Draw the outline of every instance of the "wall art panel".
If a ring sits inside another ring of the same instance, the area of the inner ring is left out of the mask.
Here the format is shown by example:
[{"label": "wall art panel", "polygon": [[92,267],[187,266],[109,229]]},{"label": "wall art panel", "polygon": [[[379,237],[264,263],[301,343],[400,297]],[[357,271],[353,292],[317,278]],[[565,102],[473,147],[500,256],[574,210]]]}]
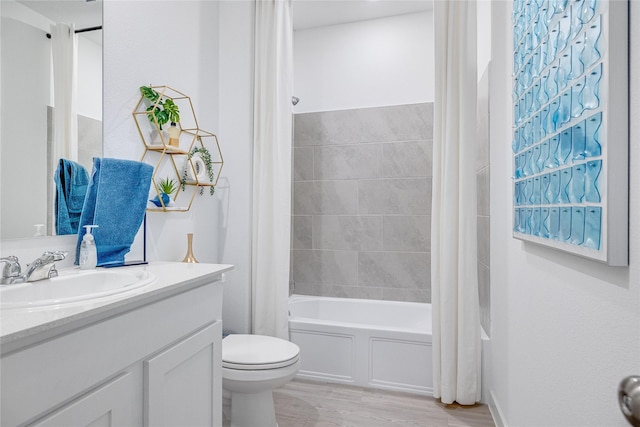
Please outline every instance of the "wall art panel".
[{"label": "wall art panel", "polygon": [[513,234],[516,238],[541,244],[617,266],[628,265],[628,2],[624,0],[514,0],[513,7]]}]

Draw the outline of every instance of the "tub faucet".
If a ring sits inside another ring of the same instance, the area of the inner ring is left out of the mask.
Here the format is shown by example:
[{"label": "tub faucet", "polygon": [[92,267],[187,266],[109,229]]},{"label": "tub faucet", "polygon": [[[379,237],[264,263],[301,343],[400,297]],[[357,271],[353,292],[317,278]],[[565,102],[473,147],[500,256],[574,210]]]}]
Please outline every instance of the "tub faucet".
[{"label": "tub faucet", "polygon": [[65,259],[68,252],[64,251],[48,251],[29,264],[25,274],[21,274],[21,268],[17,257],[11,256],[5,258],[1,258],[0,261],[6,264],[2,271],[2,276],[0,284],[13,284],[27,282],[31,282],[56,277],[58,273],[55,267],[55,262]]}]

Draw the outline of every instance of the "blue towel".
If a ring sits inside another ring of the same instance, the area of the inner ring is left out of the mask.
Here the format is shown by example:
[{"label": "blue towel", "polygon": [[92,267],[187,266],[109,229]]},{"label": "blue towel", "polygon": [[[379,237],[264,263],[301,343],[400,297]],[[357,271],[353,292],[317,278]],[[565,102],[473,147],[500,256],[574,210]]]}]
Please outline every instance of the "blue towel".
[{"label": "blue towel", "polygon": [[124,263],[124,257],[128,253],[136,235],[144,218],[153,170],[151,165],[136,161],[107,158],[94,158],[94,164],[91,179],[89,183],[81,217],[76,252],[75,264],[79,263],[79,251],[85,225],[98,225],[93,231],[97,249],[98,266]]},{"label": "blue towel", "polygon": [[60,159],[54,178],[56,186],[56,234],[60,235],[67,234],[76,234],[78,231],[78,227],[86,193],[89,179],[88,173],[83,166],[73,161],[65,159]]}]

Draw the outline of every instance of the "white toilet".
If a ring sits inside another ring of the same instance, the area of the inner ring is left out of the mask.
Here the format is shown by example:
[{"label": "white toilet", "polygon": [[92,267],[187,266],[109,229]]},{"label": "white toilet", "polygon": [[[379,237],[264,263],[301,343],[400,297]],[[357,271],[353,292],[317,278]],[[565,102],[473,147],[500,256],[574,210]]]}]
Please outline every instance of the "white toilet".
[{"label": "white toilet", "polygon": [[299,356],[300,350],[297,345],[288,341],[273,337],[260,335],[230,334],[222,340],[222,367],[223,389],[231,394],[231,427],[277,427],[272,390],[285,384],[291,380],[299,370],[300,364]]}]

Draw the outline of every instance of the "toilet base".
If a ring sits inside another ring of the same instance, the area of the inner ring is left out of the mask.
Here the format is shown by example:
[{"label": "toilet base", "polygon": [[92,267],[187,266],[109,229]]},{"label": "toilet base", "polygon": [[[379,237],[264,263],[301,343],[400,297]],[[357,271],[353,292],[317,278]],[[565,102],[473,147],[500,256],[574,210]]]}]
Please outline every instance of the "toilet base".
[{"label": "toilet base", "polygon": [[269,389],[258,393],[247,393],[231,392],[231,427],[278,427],[276,420],[272,390]]}]

